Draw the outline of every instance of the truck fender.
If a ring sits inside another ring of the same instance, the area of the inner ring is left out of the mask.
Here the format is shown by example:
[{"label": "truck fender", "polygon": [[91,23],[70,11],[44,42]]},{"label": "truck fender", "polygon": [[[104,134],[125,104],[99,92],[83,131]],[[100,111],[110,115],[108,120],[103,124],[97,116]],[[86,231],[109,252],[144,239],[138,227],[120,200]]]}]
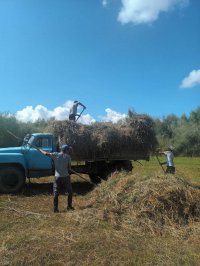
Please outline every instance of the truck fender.
[{"label": "truck fender", "polygon": [[8,165],[14,164],[21,165],[22,168],[26,170],[26,164],[25,159],[23,154],[17,153],[3,153],[1,154],[0,152],[0,167],[1,169],[1,165],[10,164]]}]

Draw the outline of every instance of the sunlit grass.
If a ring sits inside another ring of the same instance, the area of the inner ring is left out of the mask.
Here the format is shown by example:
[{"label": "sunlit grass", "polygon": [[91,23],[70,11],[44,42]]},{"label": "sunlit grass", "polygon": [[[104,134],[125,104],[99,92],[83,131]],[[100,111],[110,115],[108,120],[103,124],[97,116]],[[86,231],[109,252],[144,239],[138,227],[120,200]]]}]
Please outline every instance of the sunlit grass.
[{"label": "sunlit grass", "polygon": [[[110,179],[108,183],[104,182],[96,188],[79,177],[72,175],[75,212],[64,213],[66,205],[66,195],[62,194],[59,198],[59,205],[61,213],[55,215],[52,211],[52,185],[53,177],[31,180],[30,190],[26,189],[22,195],[0,195],[0,265],[121,265],[199,265],[200,257],[200,222],[195,220],[185,225],[176,224],[170,221],[160,230],[155,230],[147,220],[142,222],[142,227],[137,223],[130,208],[123,210],[122,206],[135,208],[131,201],[135,183],[141,181],[145,182],[158,177],[161,181],[171,177],[168,175],[164,176],[162,169],[154,156],[149,162],[141,161],[142,165],[134,161],[133,174],[117,174],[115,178]],[[200,185],[200,158],[175,158],[176,170],[175,178],[183,178],[195,185]]]},{"label": "sunlit grass", "polygon": [[[176,169],[175,176],[183,178],[191,182],[196,185],[200,185],[200,157],[175,157],[175,161],[174,159]],[[141,161],[139,162],[143,164],[143,166],[141,165],[137,162],[133,162],[134,167],[134,171],[140,172],[142,174],[154,174],[152,173],[159,175],[159,174],[163,174],[163,170],[161,166],[160,166],[156,157],[152,157],[151,156],[150,161]],[[161,157],[160,155],[159,159],[160,163],[165,161],[165,156]],[[164,171],[165,169],[165,165],[163,165]]]}]

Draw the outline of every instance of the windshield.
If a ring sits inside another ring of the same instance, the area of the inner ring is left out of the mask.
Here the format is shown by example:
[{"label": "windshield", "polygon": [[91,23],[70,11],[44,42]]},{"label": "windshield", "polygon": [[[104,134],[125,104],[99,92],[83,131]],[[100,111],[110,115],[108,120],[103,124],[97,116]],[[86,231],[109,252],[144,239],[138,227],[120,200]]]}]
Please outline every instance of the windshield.
[{"label": "windshield", "polygon": [[33,140],[31,139],[35,138],[30,134],[27,134],[24,138],[23,142],[23,146],[27,145],[27,143],[31,143]]},{"label": "windshield", "polygon": [[39,135],[36,135],[38,136],[33,135],[29,134],[31,135],[26,135],[24,139],[23,145],[29,147],[34,147],[32,148],[36,147],[46,149],[52,150],[52,140],[51,136],[41,135],[43,136]]}]

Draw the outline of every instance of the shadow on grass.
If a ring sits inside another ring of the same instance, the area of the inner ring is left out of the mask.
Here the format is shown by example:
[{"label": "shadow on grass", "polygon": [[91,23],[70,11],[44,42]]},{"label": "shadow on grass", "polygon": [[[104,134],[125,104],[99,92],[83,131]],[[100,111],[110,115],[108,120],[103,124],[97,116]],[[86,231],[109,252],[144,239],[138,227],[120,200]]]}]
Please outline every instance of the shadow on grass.
[{"label": "shadow on grass", "polygon": [[[23,192],[23,196],[25,196],[29,197],[44,194],[42,195],[49,194],[53,194],[53,183],[51,182],[47,183],[27,183]],[[81,195],[85,195],[94,189],[95,186],[88,182],[73,182],[72,184],[73,192],[74,194]],[[64,187],[59,195],[63,195],[65,194]]]}]

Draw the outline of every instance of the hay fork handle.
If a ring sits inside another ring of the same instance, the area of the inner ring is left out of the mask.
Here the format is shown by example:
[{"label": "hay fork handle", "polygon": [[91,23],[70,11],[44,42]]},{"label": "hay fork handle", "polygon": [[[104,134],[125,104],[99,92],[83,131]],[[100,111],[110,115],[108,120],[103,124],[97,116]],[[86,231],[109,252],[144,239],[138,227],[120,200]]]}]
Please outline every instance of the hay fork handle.
[{"label": "hay fork handle", "polygon": [[156,157],[158,162],[162,169],[164,173],[166,173],[157,155],[156,153],[155,155]]},{"label": "hay fork handle", "polygon": [[78,176],[84,180],[95,186],[98,186],[96,184],[88,180],[78,173],[72,169],[69,170],[74,174]]},{"label": "hay fork handle", "polygon": [[85,109],[84,107],[83,109],[79,115],[78,116],[76,120],[75,121],[76,123],[77,121],[80,117]]}]

